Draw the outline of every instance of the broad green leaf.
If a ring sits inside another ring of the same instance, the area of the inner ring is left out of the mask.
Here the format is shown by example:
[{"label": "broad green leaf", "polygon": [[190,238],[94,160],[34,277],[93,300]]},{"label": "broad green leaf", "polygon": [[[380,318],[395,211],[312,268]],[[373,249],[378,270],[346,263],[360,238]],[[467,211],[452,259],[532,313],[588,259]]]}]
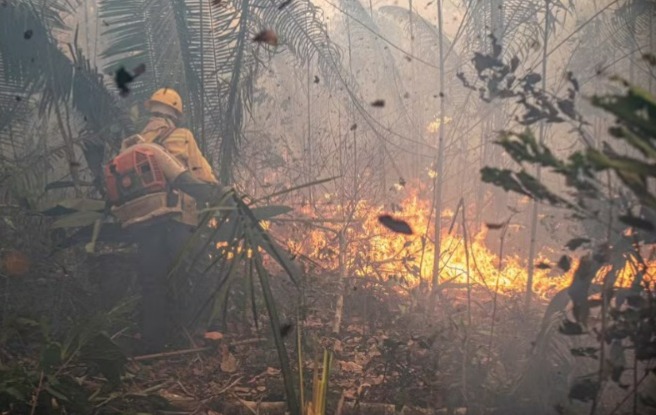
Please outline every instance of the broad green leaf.
[{"label": "broad green leaf", "polygon": [[291,212],[293,208],[287,206],[277,205],[272,205],[268,206],[250,208],[254,216],[259,220],[265,220]]},{"label": "broad green leaf", "polygon": [[565,246],[570,250],[575,250],[585,243],[587,243],[591,242],[591,240],[587,238],[579,237],[575,238],[574,238],[567,242]]},{"label": "broad green leaf", "polygon": [[568,395],[569,399],[573,399],[585,402],[589,402],[595,399],[600,387],[599,383],[589,378],[582,379],[578,379],[571,387]]},{"label": "broad green leaf", "polygon": [[62,362],[62,349],[60,343],[52,342],[47,344],[41,354],[40,365],[44,371],[49,372],[60,365]]},{"label": "broad green leaf", "polygon": [[525,191],[520,183],[513,177],[514,173],[513,171],[505,169],[500,169],[488,167],[481,168],[482,181],[501,187],[506,191],[510,191],[531,197],[533,196]]},{"label": "broad green leaf", "polygon": [[62,217],[53,223],[52,227],[53,229],[64,228],[69,228],[84,227],[92,225],[98,220],[102,220],[104,216],[103,212],[91,211],[79,211]]},{"label": "broad green leaf", "polygon": [[97,365],[98,369],[108,380],[113,385],[118,385],[120,382],[120,378],[124,371],[124,367],[127,362],[127,358],[122,351],[110,338],[103,334],[98,334],[85,344],[80,350],[80,359],[89,363]]},{"label": "broad green leaf", "polygon": [[649,231],[654,231],[655,228],[653,223],[647,220],[637,217],[630,215],[623,215],[618,218],[621,222],[626,224],[632,227]]},{"label": "broad green leaf", "polygon": [[89,211],[100,212],[104,210],[105,206],[105,201],[95,199],[75,198],[59,201],[50,207],[42,211],[43,214],[47,216],[57,216],[80,211]]}]

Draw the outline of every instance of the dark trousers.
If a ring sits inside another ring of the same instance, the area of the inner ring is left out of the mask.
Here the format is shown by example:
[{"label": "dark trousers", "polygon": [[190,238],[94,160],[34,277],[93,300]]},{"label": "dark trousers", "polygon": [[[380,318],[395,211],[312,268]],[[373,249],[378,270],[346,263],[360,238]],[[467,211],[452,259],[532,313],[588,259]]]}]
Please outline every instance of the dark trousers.
[{"label": "dark trousers", "polygon": [[170,283],[167,279],[167,275],[175,264],[176,257],[192,233],[192,227],[172,220],[151,225],[134,231],[134,235],[138,248],[138,275],[142,298],[140,308],[140,330],[144,348],[141,352],[150,353],[161,351],[168,341],[172,338],[175,318],[174,312],[176,308],[169,289]]}]

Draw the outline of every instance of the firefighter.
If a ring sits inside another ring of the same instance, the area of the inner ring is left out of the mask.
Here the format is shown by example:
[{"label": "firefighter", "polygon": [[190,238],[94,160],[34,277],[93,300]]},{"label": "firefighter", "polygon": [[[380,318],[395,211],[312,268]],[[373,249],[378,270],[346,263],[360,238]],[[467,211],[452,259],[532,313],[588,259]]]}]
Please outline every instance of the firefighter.
[{"label": "firefighter", "polygon": [[[182,101],[178,93],[171,89],[160,89],[144,104],[152,116],[141,134],[125,139],[120,154],[105,167],[106,182],[113,191],[109,191],[112,212],[132,235],[137,244],[138,254],[138,277],[142,294],[140,326],[142,344],[141,353],[152,353],[160,351],[171,338],[175,318],[173,304],[169,295],[169,286],[166,278],[178,254],[198,223],[198,206],[219,197],[225,190],[218,183],[207,160],[202,155],[191,132],[187,129],[176,127],[183,113]],[[148,160],[138,165],[136,160]],[[164,174],[156,177],[158,171]],[[166,183],[159,183],[163,177]]]},{"label": "firefighter", "polygon": [[164,88],[156,91],[145,104],[146,109],[151,113],[151,118],[140,135],[144,138],[147,143],[155,143],[164,146],[169,152],[180,160],[198,179],[210,183],[217,183],[217,179],[212,172],[211,166],[203,156],[190,130],[177,127],[184,112],[180,95],[174,89]]}]

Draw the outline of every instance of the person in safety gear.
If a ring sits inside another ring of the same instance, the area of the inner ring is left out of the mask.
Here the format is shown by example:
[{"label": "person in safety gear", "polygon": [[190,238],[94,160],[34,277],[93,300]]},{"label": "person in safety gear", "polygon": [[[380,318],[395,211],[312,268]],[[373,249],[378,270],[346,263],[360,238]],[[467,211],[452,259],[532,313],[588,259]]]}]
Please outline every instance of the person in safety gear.
[{"label": "person in safety gear", "polygon": [[175,259],[198,223],[198,206],[218,201],[227,190],[219,185],[208,162],[201,153],[190,130],[177,127],[183,111],[181,98],[175,90],[165,88],[155,92],[145,105],[152,115],[143,132],[124,140],[119,154],[105,166],[105,178],[108,199],[113,214],[121,223],[122,227],[132,233],[138,249],[138,275],[142,293],[140,329],[143,346],[141,352],[152,353],[160,351],[171,337],[174,321],[167,277]]}]

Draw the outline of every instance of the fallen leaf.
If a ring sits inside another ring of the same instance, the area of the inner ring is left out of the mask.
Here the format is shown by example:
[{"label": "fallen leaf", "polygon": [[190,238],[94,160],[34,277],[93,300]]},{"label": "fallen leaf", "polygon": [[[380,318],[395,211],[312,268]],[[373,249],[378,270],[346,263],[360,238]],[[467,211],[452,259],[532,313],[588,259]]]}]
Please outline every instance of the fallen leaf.
[{"label": "fallen leaf", "polygon": [[290,334],[292,332],[293,328],[294,327],[292,323],[286,323],[280,326],[280,334],[283,338]]},{"label": "fallen leaf", "polygon": [[565,335],[580,335],[584,333],[582,326],[578,323],[565,319],[560,327],[558,328],[559,332]]},{"label": "fallen leaf", "polygon": [[540,262],[535,265],[535,268],[544,270],[545,269],[551,269],[551,265],[545,262]]},{"label": "fallen leaf", "polygon": [[562,255],[558,262],[558,267],[564,271],[566,272],[570,270],[571,266],[571,260],[569,256],[566,255]]},{"label": "fallen leaf", "polygon": [[354,324],[350,324],[347,328],[346,331],[352,333],[356,333],[362,335],[364,331],[363,330],[362,326]]},{"label": "fallen leaf", "polygon": [[362,366],[359,365],[354,362],[344,361],[340,361],[339,363],[342,371],[354,373],[361,373],[362,371]]},{"label": "fallen leaf", "polygon": [[491,230],[497,230],[503,228],[505,225],[505,223],[485,223],[486,227]]},{"label": "fallen leaf", "polygon": [[574,238],[567,242],[565,246],[570,250],[575,250],[582,245],[586,243],[591,242],[591,240],[587,238]]},{"label": "fallen leaf", "polygon": [[27,40],[31,39],[33,35],[33,30],[29,29],[25,31],[23,37]]},{"label": "fallen leaf", "polygon": [[280,374],[282,370],[271,367],[267,367],[266,373],[270,376],[276,376]]},{"label": "fallen leaf", "polygon": [[355,131],[357,128],[357,124],[355,123],[351,125],[350,130],[351,131]]},{"label": "fallen leaf", "polygon": [[146,72],[146,65],[143,63],[134,68],[133,73],[133,77],[135,78],[140,75]]},{"label": "fallen leaf", "polygon": [[21,252],[16,250],[13,250],[4,255],[2,259],[2,267],[9,276],[15,277],[19,277],[25,275],[29,271],[30,267],[30,262],[27,256]]},{"label": "fallen leaf", "polygon": [[656,55],[655,55],[651,53],[646,53],[642,55],[642,59],[646,61],[649,65],[654,66],[656,66]]},{"label": "fallen leaf", "polygon": [[273,30],[267,29],[265,29],[257,34],[253,39],[253,41],[257,42],[264,43],[274,46],[278,46],[278,38],[276,34]]},{"label": "fallen leaf", "polygon": [[379,99],[374,101],[371,104],[371,106],[376,107],[384,107],[385,105],[385,100]]},{"label": "fallen leaf", "polygon": [[319,77],[315,75],[314,78],[314,83],[317,84],[320,82],[320,78]]},{"label": "fallen leaf", "polygon": [[386,214],[378,216],[378,219],[381,224],[390,230],[394,232],[408,235],[412,235],[413,232],[409,224],[405,221],[393,218],[391,215]]},{"label": "fallen leaf", "polygon": [[204,338],[209,340],[213,340],[217,341],[222,339],[224,337],[222,333],[215,331],[211,332],[207,332],[204,334]]},{"label": "fallen leaf", "polygon": [[641,229],[649,231],[653,231],[655,229],[652,223],[644,219],[630,215],[623,215],[619,217],[619,220],[625,224],[635,228]]},{"label": "fallen leaf", "polygon": [[235,356],[231,353],[229,351],[226,345],[222,353],[222,358],[220,366],[221,370],[226,373],[233,373],[237,371],[237,360]]}]

